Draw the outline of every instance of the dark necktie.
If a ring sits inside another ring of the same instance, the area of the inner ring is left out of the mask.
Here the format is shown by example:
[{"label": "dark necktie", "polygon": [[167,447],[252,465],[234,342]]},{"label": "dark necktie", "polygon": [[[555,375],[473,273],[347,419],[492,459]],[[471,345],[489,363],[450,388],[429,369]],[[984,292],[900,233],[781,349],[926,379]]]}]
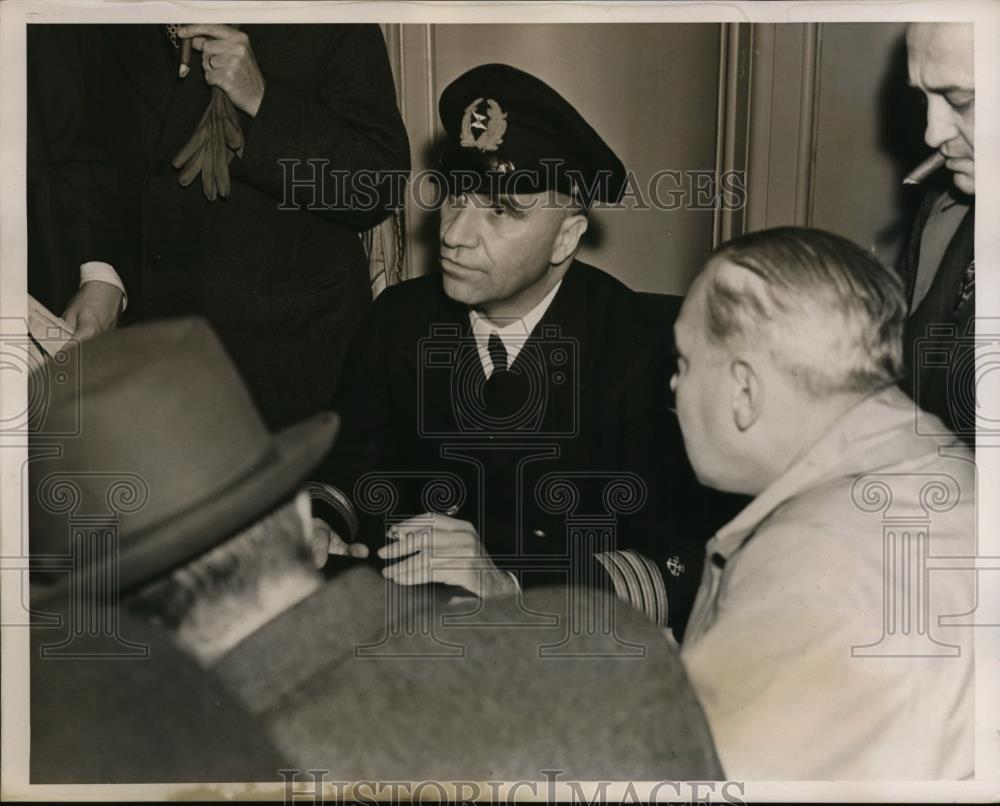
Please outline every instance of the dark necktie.
[{"label": "dark necktie", "polygon": [[502,341],[497,332],[492,332],[489,337],[488,342],[488,351],[493,367],[493,374],[507,372],[508,368],[508,356]]}]

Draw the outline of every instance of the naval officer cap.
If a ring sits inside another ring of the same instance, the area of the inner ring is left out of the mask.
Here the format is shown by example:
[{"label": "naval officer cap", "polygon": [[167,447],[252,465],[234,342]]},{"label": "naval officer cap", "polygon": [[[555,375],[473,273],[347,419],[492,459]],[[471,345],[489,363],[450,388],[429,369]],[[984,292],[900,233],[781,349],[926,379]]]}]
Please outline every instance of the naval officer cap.
[{"label": "naval officer cap", "polygon": [[595,201],[614,203],[621,199],[627,182],[624,164],[593,128],[568,101],[543,81],[521,70],[502,64],[485,64],[469,70],[446,87],[439,101],[439,114],[449,140],[440,157],[440,167],[452,192],[500,193],[527,193],[555,190],[572,195],[587,205]]}]

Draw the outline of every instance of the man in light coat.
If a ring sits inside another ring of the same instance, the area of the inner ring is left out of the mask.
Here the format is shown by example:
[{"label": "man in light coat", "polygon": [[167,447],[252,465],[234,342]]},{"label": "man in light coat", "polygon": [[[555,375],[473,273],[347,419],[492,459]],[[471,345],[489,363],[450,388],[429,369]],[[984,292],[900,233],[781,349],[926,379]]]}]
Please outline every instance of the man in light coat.
[{"label": "man in light coat", "polygon": [[959,570],[975,552],[975,469],[969,451],[953,443],[935,417],[918,411],[894,384],[902,373],[901,333],[906,311],[898,279],[872,257],[845,239],[818,231],[786,228],[753,233],[720,248],[694,283],[675,327],[678,363],[672,382],[683,436],[698,479],[714,488],[756,496],[750,504],[709,541],[704,575],[681,654],[708,717],[726,775],[740,779],[959,779],[973,774],[973,671],[971,637],[958,616],[974,609],[973,572]]}]

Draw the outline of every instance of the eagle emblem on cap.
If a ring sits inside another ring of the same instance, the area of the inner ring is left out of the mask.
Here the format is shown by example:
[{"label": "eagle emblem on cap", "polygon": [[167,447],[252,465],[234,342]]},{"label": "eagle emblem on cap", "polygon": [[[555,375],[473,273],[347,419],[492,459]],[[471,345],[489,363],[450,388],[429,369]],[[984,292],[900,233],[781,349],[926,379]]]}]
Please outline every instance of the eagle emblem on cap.
[{"label": "eagle emblem on cap", "polygon": [[464,147],[474,147],[483,152],[494,151],[502,144],[507,125],[506,121],[507,113],[503,112],[498,103],[492,99],[485,99],[486,105],[485,114],[479,111],[478,107],[485,100],[481,97],[471,102],[464,111],[462,121],[460,145]]}]

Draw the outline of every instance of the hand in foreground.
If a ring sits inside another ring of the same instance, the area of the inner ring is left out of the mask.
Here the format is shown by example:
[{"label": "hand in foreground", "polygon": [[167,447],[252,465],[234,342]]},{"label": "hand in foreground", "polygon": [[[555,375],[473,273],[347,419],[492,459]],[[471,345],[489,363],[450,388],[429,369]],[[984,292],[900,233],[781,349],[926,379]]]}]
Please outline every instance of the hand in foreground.
[{"label": "hand in foreground", "polygon": [[122,291],[113,284],[97,280],[89,280],[83,284],[71,300],[63,314],[63,318],[73,333],[75,339],[84,340],[100,334],[113,328],[117,323],[121,311]]},{"label": "hand in foreground", "polygon": [[192,38],[192,47],[202,53],[202,63],[206,81],[211,86],[218,86],[226,93],[234,105],[252,117],[256,116],[264,94],[265,82],[257,63],[248,36],[233,26],[218,24],[192,24],[182,26],[177,33],[180,38]]},{"label": "hand in foreground", "polygon": [[326,563],[329,555],[347,556],[360,559],[368,556],[370,550],[364,543],[347,543],[322,519],[313,517],[312,522],[313,526],[311,547],[314,563],[317,568],[322,568]]},{"label": "hand in foreground", "polygon": [[376,552],[381,559],[391,560],[403,557],[400,561],[385,567],[382,572],[385,577],[401,585],[416,585],[436,582],[461,587],[482,598],[516,594],[518,589],[511,576],[497,568],[485,550],[476,529],[471,523],[438,513],[428,513],[400,523],[393,527],[387,535],[394,540]]}]

